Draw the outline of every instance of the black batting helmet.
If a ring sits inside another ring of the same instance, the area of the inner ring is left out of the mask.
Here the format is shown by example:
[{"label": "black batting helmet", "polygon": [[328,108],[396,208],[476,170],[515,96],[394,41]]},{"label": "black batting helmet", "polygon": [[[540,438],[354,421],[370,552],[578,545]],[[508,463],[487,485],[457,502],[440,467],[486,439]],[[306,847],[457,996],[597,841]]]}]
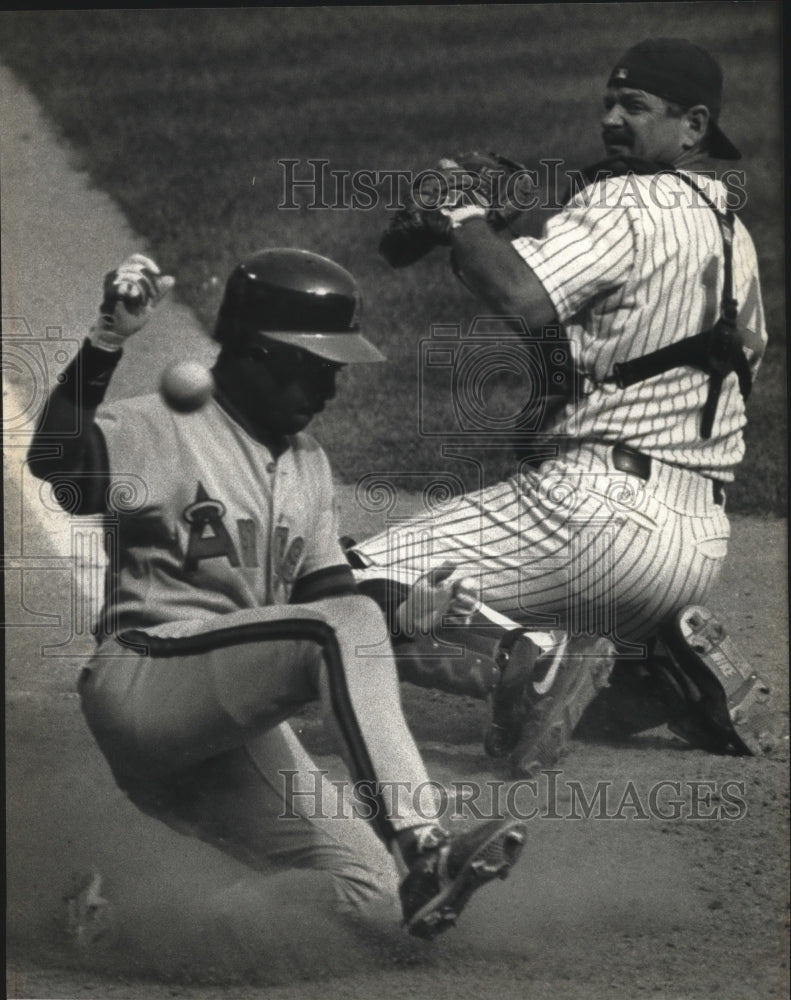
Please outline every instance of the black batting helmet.
[{"label": "black batting helmet", "polygon": [[261,251],[240,262],[229,276],[215,326],[214,339],[227,347],[244,347],[264,338],[296,346],[325,359],[342,364],[385,360],[384,355],[359,333],[360,296],[355,280],[347,270],[328,258],[302,249],[276,248]]}]

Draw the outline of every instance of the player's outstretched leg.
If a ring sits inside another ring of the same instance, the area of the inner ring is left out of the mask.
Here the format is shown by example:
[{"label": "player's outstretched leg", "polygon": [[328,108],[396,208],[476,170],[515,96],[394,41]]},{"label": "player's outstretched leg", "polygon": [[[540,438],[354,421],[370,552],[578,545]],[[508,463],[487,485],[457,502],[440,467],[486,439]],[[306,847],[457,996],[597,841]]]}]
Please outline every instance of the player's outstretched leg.
[{"label": "player's outstretched leg", "polygon": [[399,849],[408,873],[399,888],[405,926],[412,935],[429,939],[455,925],[457,918],[475,891],[496,878],[505,879],[522,852],[526,838],[526,826],[514,819],[486,821],[467,833],[453,835],[436,826],[421,827],[404,833],[399,839]]},{"label": "player's outstretched leg", "polygon": [[[399,889],[405,927],[414,935],[430,938],[453,924],[473,893],[493,878],[505,878],[524,845],[526,834],[524,825],[507,819],[485,824],[468,833],[455,835],[445,831],[437,822],[426,822],[425,808],[418,808],[415,797],[433,785],[401,712],[395,665],[386,648],[387,625],[370,600],[363,596],[345,598],[342,603],[328,599],[311,603],[313,614],[321,614],[331,630],[324,633],[323,669],[320,675],[321,695],[344,743],[346,757],[353,778],[360,783],[373,807],[370,820],[396,861],[403,879]],[[441,798],[433,792],[435,816],[440,816]],[[309,611],[299,607],[299,615]]]},{"label": "player's outstretched leg", "polygon": [[519,776],[535,777],[541,770],[555,766],[566,753],[573,733],[582,715],[599,690],[607,685],[615,660],[615,647],[608,639],[601,637],[572,637],[558,655],[547,654],[536,666],[525,687],[526,720],[511,759],[514,773]]},{"label": "player's outstretched leg", "polygon": [[661,637],[676,666],[692,684],[697,695],[692,703],[693,717],[706,725],[722,742],[724,747],[731,746],[736,752],[757,755],[770,753],[777,744],[779,722],[771,686],[755,672],[730,639],[724,626],[712,612],[702,606],[690,605],[677,612],[662,628]]}]

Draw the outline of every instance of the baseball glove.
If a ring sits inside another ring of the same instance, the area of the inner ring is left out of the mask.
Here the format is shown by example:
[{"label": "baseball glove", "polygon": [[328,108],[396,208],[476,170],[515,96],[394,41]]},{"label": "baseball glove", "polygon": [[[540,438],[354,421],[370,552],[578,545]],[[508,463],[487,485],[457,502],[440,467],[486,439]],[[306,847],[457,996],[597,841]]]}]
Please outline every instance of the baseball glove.
[{"label": "baseball glove", "polygon": [[476,206],[484,209],[487,221],[496,230],[505,229],[528,204],[528,199],[534,190],[535,182],[527,168],[518,162],[494,153],[468,152],[452,158],[441,159],[436,168],[419,172],[412,185],[409,204],[392,214],[379,245],[379,251],[392,267],[401,268],[416,262],[437,245],[450,242],[447,235],[451,224],[448,212],[466,206]]}]

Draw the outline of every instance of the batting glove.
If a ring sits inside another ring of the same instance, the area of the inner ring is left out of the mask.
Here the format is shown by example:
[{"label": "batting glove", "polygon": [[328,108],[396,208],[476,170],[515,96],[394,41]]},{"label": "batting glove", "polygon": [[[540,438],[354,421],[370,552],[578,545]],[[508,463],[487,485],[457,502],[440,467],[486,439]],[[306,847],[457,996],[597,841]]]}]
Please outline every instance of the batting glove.
[{"label": "batting glove", "polygon": [[142,328],[148,321],[154,309],[175,284],[175,278],[162,274],[156,263],[144,255],[134,254],[128,258],[116,269],[108,273],[104,278],[103,298],[99,308],[99,316],[90,331],[90,339],[94,346],[110,351],[120,350],[128,338]]}]

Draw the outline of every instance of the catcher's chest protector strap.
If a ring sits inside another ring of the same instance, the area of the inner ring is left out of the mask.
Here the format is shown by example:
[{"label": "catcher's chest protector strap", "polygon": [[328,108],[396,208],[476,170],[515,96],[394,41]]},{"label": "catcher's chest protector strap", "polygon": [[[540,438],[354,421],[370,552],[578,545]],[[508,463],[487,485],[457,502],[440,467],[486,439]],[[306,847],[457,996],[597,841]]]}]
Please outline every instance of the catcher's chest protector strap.
[{"label": "catcher's chest protector strap", "polygon": [[723,242],[724,278],[719,318],[711,328],[638,358],[615,364],[612,377],[606,380],[624,388],[680,366],[692,366],[710,374],[709,389],[701,420],[701,437],[708,440],[711,436],[717,407],[725,377],[735,371],[738,377],[741,394],[745,400],[750,396],[752,378],[737,326],[738,304],[733,295],[733,260],[734,216],[732,210],[722,213],[700,187],[684,174],[674,171],[674,175],[698,192],[706,204],[713,210],[718,221]]}]

